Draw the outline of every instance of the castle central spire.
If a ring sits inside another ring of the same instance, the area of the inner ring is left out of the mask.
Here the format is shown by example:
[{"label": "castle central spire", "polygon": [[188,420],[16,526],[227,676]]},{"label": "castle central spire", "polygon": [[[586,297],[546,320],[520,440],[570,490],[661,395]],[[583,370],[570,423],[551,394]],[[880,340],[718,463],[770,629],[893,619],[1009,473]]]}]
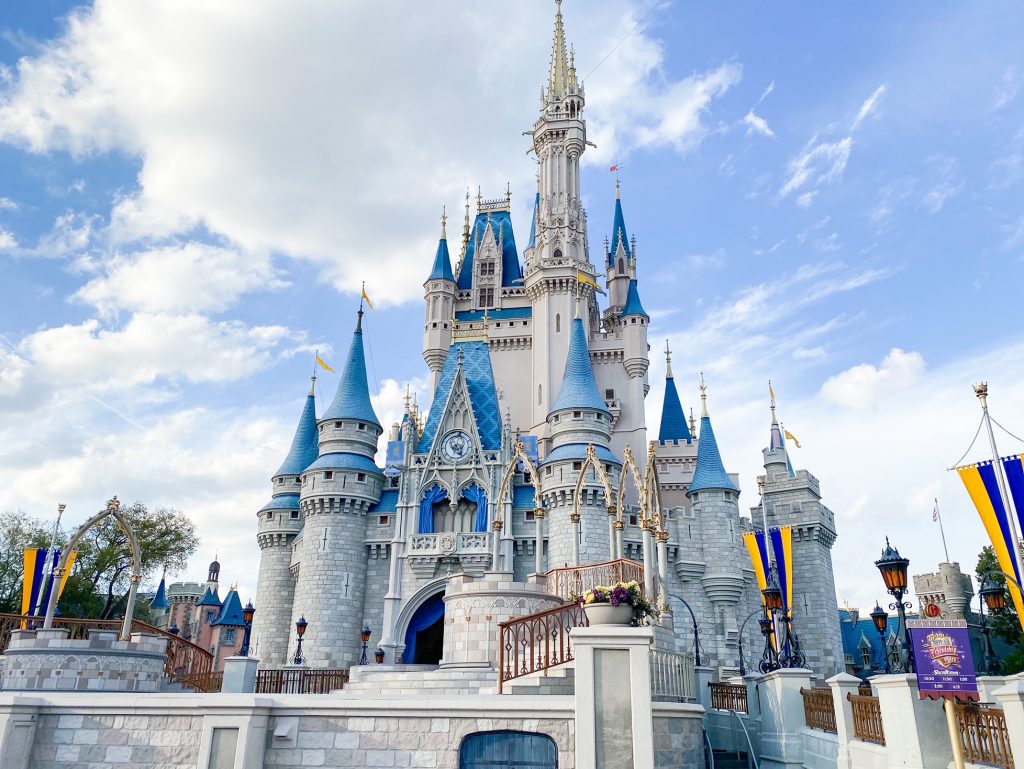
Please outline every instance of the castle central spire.
[{"label": "castle central spire", "polygon": [[563,19],[561,12],[561,0],[556,0],[556,14],[548,86],[548,100],[560,100],[565,97],[569,90],[570,86],[575,84],[575,71],[570,65],[566,47]]}]

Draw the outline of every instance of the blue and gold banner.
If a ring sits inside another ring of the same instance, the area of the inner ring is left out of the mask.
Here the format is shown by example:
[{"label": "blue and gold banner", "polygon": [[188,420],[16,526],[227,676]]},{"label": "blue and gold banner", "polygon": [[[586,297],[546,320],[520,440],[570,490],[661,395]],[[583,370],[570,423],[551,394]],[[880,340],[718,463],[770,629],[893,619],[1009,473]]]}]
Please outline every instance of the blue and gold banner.
[{"label": "blue and gold banner", "polygon": [[[1013,578],[1017,585],[1007,580],[1007,587],[1019,617],[1024,624],[1024,599],[1018,586],[1021,581],[1018,560],[1014,555],[1016,546],[1011,531],[1009,515],[1000,493],[994,465],[990,460],[973,465],[960,467],[956,469],[983,523],[1002,571]],[[1024,477],[1017,477],[1018,470],[1010,468],[1015,460],[1019,467],[1020,456],[1002,459],[1008,478],[1013,474],[1017,491],[1011,491],[1012,498],[1021,500],[1017,505],[1019,514],[1024,504]]]},{"label": "blue and gold banner", "polygon": [[[770,572],[770,562],[765,532],[761,530],[743,532],[743,538],[750,555],[752,565],[759,589],[763,591],[767,584],[767,579]],[[765,600],[762,595],[762,602]]]},{"label": "blue and gold banner", "polygon": [[[53,583],[49,578],[41,601],[39,593],[45,575],[49,576],[59,561],[61,554],[61,548],[54,548],[51,559],[47,557],[48,548],[25,548],[23,552],[24,576],[23,580],[22,615],[31,615],[38,605],[41,613],[45,613]],[[72,551],[58,589],[58,599],[63,591],[77,555],[76,551]]]},{"label": "blue and gold banner", "polygon": [[[1001,458],[1013,505],[1017,512],[1019,522],[1024,516],[1024,454]],[[1024,529],[1024,523],[1020,524]]]},{"label": "blue and gold banner", "polygon": [[783,598],[783,610],[787,616],[792,616],[793,596],[793,585],[792,570],[793,566],[792,547],[792,527],[771,528],[769,532],[775,557],[778,578]]}]

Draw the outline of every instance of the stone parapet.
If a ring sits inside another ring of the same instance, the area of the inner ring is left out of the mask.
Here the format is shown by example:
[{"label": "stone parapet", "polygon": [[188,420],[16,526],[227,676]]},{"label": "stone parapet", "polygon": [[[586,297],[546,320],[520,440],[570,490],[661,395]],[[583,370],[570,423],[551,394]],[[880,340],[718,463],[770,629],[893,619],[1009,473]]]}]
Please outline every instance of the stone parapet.
[{"label": "stone parapet", "polygon": [[68,630],[63,627],[46,630],[18,630],[13,632],[8,647],[0,660],[0,689],[29,691],[50,690],[134,692],[156,692],[160,688],[166,656],[167,639],[161,636],[143,633],[133,633],[128,641],[118,640],[115,631],[91,630],[86,639],[68,639]]}]

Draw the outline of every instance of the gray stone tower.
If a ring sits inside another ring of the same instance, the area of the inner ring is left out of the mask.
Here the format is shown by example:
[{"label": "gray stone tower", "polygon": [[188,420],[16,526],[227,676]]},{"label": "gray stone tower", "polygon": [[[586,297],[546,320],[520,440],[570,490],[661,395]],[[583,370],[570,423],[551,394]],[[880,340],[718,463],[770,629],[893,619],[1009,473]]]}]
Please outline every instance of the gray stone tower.
[{"label": "gray stone tower", "polygon": [[281,466],[272,477],[272,499],[257,512],[258,528],[257,540],[261,551],[257,588],[260,604],[254,618],[252,642],[254,650],[265,666],[285,664],[291,630],[289,623],[294,597],[295,581],[290,570],[292,546],[303,525],[299,515],[300,501],[300,474],[317,459],[317,435],[314,394],[312,386],[305,401],[289,453]]},{"label": "gray stone tower", "polygon": [[702,409],[696,467],[687,491],[695,521],[702,532],[703,558],[706,565],[699,581],[712,609],[713,630],[706,642],[708,654],[719,661],[736,659],[739,633],[738,622],[745,582],[741,558],[742,545],[738,504],[739,491],[725,470],[707,409],[705,384],[701,381]]},{"label": "gray stone tower", "polygon": [[431,388],[435,390],[451,343],[456,291],[455,277],[452,269],[446,236],[446,218],[442,215],[442,230],[432,270],[424,285],[426,316],[425,318],[423,356],[431,372]]},{"label": "gray stone tower", "polygon": [[384,476],[373,460],[382,429],[370,401],[366,375],[361,323],[363,311],[360,307],[357,324],[336,395],[318,422],[319,456],[301,475],[300,512],[304,527],[297,551],[299,570],[292,613],[292,623],[304,616],[308,624],[302,652],[310,665],[320,667],[348,667],[359,658],[367,565],[365,536],[367,512],[381,499]]},{"label": "gray stone tower", "polygon": [[571,524],[575,488],[589,444],[594,446],[597,460],[603,464],[611,478],[618,478],[621,462],[607,449],[613,427],[611,415],[597,389],[593,373],[582,318],[573,318],[563,380],[547,420],[552,446],[541,468],[542,493],[547,510],[548,544],[548,569],[574,564],[573,538],[579,537],[579,563],[601,562],[610,558],[609,527],[604,495],[596,481],[583,486],[579,526]]},{"label": "gray stone tower", "polygon": [[759,528],[766,524],[768,528],[792,526],[794,629],[798,635],[809,667],[821,676],[829,676],[845,669],[831,555],[831,550],[836,538],[834,513],[822,504],[818,479],[805,470],[794,471],[786,448],[782,430],[777,420],[773,401],[770,446],[763,450],[765,475],[758,478],[765,484],[760,504],[751,510],[754,527]]}]

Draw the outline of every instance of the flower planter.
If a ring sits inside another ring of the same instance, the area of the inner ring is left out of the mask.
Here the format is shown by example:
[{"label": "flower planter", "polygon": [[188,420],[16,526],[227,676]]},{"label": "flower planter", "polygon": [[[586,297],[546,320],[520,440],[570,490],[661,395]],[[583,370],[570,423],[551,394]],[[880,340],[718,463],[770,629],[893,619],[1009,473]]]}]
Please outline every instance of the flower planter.
[{"label": "flower planter", "polygon": [[624,626],[630,624],[633,616],[633,607],[627,604],[622,604],[613,607],[610,603],[592,603],[582,606],[587,617],[590,626],[605,625],[617,625]]}]

